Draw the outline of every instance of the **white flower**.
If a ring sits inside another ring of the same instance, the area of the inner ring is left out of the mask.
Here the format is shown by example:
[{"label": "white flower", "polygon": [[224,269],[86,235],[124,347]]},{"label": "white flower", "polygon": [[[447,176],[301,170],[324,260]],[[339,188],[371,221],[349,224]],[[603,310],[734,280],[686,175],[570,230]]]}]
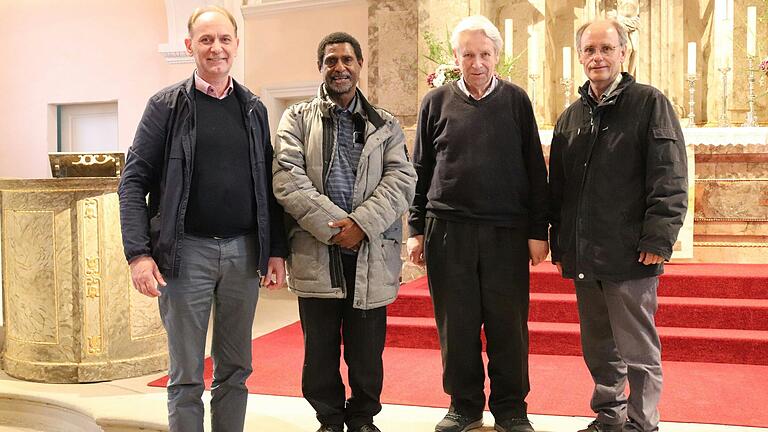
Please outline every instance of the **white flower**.
[{"label": "white flower", "polygon": [[438,67],[438,71],[433,81],[433,84],[435,87],[439,87],[443,85],[445,81],[445,76],[444,72],[440,71]]}]

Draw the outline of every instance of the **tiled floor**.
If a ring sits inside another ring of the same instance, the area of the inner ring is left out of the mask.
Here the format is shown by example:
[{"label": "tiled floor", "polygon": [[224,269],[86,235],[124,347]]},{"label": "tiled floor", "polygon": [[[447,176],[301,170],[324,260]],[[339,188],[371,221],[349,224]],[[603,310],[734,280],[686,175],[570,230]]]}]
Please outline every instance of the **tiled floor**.
[{"label": "tiled floor", "polygon": [[[34,383],[16,380],[3,374],[0,378],[0,432],[9,432],[50,430],[35,428],[34,424],[11,425],[18,420],[31,421],[13,409],[12,399],[19,398],[57,405],[61,404],[77,410],[95,419],[105,431],[124,432],[136,430],[154,431],[165,430],[166,418],[165,395],[164,389],[148,387],[147,383],[163,374],[102,383],[61,385]],[[246,431],[293,432],[314,432],[317,426],[312,409],[303,399],[260,395],[250,395],[246,423]],[[435,423],[441,419],[445,410],[432,408],[386,405],[376,419],[377,425],[385,432],[432,432]],[[273,292],[263,292],[254,323],[254,336],[261,335],[297,320],[298,315],[295,298],[285,291]],[[531,419],[538,432],[573,432],[588,424],[591,419],[572,417],[531,415]],[[664,432],[768,432],[764,429],[714,425],[666,423],[660,428]],[[485,427],[477,431],[493,431],[493,418],[486,412]],[[81,432],[72,429],[63,432]]]}]

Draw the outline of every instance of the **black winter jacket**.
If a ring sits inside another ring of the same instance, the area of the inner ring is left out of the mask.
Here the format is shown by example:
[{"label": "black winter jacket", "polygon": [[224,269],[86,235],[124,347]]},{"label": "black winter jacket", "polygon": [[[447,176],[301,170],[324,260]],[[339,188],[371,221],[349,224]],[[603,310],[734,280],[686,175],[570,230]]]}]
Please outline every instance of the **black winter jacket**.
[{"label": "black winter jacket", "polygon": [[[131,147],[128,151],[126,163],[119,186],[121,227],[125,256],[128,261],[139,256],[152,256],[166,277],[178,277],[180,262],[179,258],[194,162],[196,136],[195,134],[194,77],[163,89],[149,99]],[[250,144],[252,176],[256,198],[256,215],[260,248],[259,253],[259,269],[265,274],[269,257],[285,257],[287,253],[283,222],[283,210],[276,201],[272,192],[271,164],[273,156],[266,109],[259,99],[243,86],[233,81],[234,93],[244,108],[244,121]]]},{"label": "black winter jacket", "polygon": [[687,209],[687,161],[683,134],[671,104],[661,92],[650,86],[636,83],[631,75],[624,73],[619,86],[609,97],[598,104],[589,94],[589,82],[580,88],[581,99],[573,103],[558,119],[554,132],[550,155],[551,215],[551,249],[553,262],[562,262],[564,277],[582,280],[628,280],[658,275],[663,272],[663,264],[646,266],[638,262],[639,252],[651,252],[669,260]]}]

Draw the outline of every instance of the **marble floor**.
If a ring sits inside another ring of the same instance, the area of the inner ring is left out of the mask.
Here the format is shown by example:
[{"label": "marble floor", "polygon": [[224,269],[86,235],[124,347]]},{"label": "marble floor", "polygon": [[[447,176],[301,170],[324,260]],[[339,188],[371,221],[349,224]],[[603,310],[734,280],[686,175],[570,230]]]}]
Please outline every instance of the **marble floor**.
[{"label": "marble floor", "polygon": [[[147,387],[146,383],[164,374],[158,374],[103,383],[66,385],[34,383],[17,380],[4,374],[0,374],[0,432],[38,431],[53,432],[99,432],[166,431],[165,389]],[[261,395],[250,395],[246,423],[246,431],[293,432],[313,432],[318,427],[312,409],[303,399]],[[385,432],[432,432],[435,423],[441,419],[446,410],[433,408],[386,405],[376,419],[377,425]],[[297,320],[298,316],[295,298],[285,291],[263,292],[254,323],[254,335],[261,335]],[[531,419],[538,432],[573,432],[588,424],[592,419],[577,417],[532,415]],[[768,432],[768,429],[698,424],[664,423],[660,426],[663,432]],[[77,426],[77,418],[70,423],[58,422],[59,426],[50,426],[50,416],[85,416],[96,421],[94,426]],[[486,412],[485,427],[476,431],[493,431],[493,418]]]}]

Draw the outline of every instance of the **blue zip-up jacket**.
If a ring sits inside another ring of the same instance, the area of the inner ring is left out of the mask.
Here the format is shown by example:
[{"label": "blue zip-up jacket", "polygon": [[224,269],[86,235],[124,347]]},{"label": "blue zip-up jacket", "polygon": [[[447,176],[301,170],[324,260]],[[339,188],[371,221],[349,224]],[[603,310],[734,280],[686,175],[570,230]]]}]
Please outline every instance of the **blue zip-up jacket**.
[{"label": "blue zip-up jacket", "polygon": [[[194,165],[196,135],[193,77],[161,90],[149,99],[132,144],[129,150],[119,187],[121,227],[125,255],[128,262],[139,256],[152,256],[163,274],[168,277],[178,277],[180,265],[180,250],[183,239],[185,217]],[[266,109],[259,99],[246,88],[233,80],[234,93],[244,108],[244,119],[250,145],[252,179],[255,193],[259,244],[259,269],[265,274],[269,257],[286,257],[287,249],[283,220],[283,211],[272,193],[271,163],[273,156]]]}]

